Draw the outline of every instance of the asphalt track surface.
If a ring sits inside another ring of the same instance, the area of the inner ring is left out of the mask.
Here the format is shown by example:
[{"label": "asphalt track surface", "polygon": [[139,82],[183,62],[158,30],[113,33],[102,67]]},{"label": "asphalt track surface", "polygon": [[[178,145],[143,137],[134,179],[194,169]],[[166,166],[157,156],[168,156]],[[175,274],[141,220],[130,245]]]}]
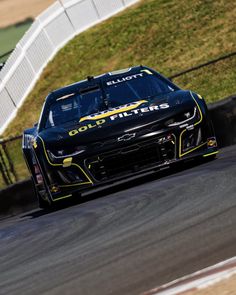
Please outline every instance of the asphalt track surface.
[{"label": "asphalt track surface", "polygon": [[69,206],[52,212],[47,212],[38,210],[6,219],[0,221],[0,294],[58,294],[105,295],[110,294],[114,295],[139,294],[154,287],[236,255],[236,145],[220,151],[219,159],[196,166],[189,165],[186,170],[177,170],[173,173],[166,172],[153,175],[95,193],[83,198],[86,202]]}]

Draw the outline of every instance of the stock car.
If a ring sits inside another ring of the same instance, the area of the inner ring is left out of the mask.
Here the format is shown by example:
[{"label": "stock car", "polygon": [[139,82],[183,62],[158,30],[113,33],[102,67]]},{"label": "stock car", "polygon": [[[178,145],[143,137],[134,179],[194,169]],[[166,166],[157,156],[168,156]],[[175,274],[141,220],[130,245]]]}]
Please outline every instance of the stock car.
[{"label": "stock car", "polygon": [[200,95],[188,90],[183,90],[166,78],[152,69],[144,66],[138,66],[127,69],[108,73],[96,77],[90,76],[87,79],[51,92],[46,98],[39,121],[33,128],[25,130],[23,134],[23,153],[28,167],[31,173],[40,208],[48,208],[63,199],[72,197],[99,185],[106,184],[145,172],[170,167],[172,163],[184,161],[191,158],[202,157],[214,157],[217,153],[217,144],[205,101]]}]

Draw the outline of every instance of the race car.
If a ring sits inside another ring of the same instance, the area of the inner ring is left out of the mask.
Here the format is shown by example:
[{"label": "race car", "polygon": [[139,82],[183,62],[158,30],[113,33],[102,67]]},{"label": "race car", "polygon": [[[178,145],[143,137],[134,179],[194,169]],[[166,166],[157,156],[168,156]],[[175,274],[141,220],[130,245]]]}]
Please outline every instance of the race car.
[{"label": "race car", "polygon": [[103,185],[149,171],[170,167],[174,163],[197,157],[214,157],[217,153],[217,144],[205,101],[200,95],[188,90],[182,90],[171,81],[152,69],[144,66],[138,66],[127,69],[111,72],[96,77],[90,76],[87,79],[51,92],[46,98],[39,121],[33,128],[25,130],[23,136],[23,151],[27,165],[31,173],[40,208],[48,208],[63,199],[78,196],[83,192],[99,185]]}]

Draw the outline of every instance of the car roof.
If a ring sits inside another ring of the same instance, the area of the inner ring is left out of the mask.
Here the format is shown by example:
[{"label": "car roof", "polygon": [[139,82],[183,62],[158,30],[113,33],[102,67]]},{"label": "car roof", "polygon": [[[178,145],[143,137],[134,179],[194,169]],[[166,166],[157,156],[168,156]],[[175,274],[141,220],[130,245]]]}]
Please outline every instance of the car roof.
[{"label": "car roof", "polygon": [[115,71],[102,74],[103,75],[95,76],[88,76],[86,80],[83,80],[61,88],[57,89],[53,91],[48,95],[46,99],[47,103],[50,103],[54,101],[58,98],[63,96],[74,92],[81,88],[84,88],[89,87],[99,82],[109,80],[109,78],[122,75],[126,73],[130,73],[131,74],[136,73],[142,69],[146,69],[151,70],[150,68],[140,65],[141,66],[137,66],[125,69]]}]

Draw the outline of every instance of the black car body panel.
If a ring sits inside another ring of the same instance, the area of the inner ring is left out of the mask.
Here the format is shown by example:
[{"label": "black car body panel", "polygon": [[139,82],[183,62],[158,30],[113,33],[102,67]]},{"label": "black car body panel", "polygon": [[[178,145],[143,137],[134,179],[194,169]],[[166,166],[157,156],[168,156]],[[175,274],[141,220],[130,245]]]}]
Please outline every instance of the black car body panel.
[{"label": "black car body panel", "polygon": [[[81,192],[95,186],[162,167],[168,166],[172,163],[199,156],[216,155],[217,147],[215,136],[204,99],[199,95],[190,91],[182,90],[171,82],[150,68],[140,66],[117,72],[110,73],[95,77],[89,77],[85,80],[52,92],[47,98],[44,105],[39,124],[33,128],[25,130],[23,141],[23,150],[27,164],[32,175],[38,197],[42,200],[49,203],[71,196],[75,192]],[[122,102],[123,96],[128,97],[130,92],[130,97]],[[90,107],[88,102],[92,102]]]}]

